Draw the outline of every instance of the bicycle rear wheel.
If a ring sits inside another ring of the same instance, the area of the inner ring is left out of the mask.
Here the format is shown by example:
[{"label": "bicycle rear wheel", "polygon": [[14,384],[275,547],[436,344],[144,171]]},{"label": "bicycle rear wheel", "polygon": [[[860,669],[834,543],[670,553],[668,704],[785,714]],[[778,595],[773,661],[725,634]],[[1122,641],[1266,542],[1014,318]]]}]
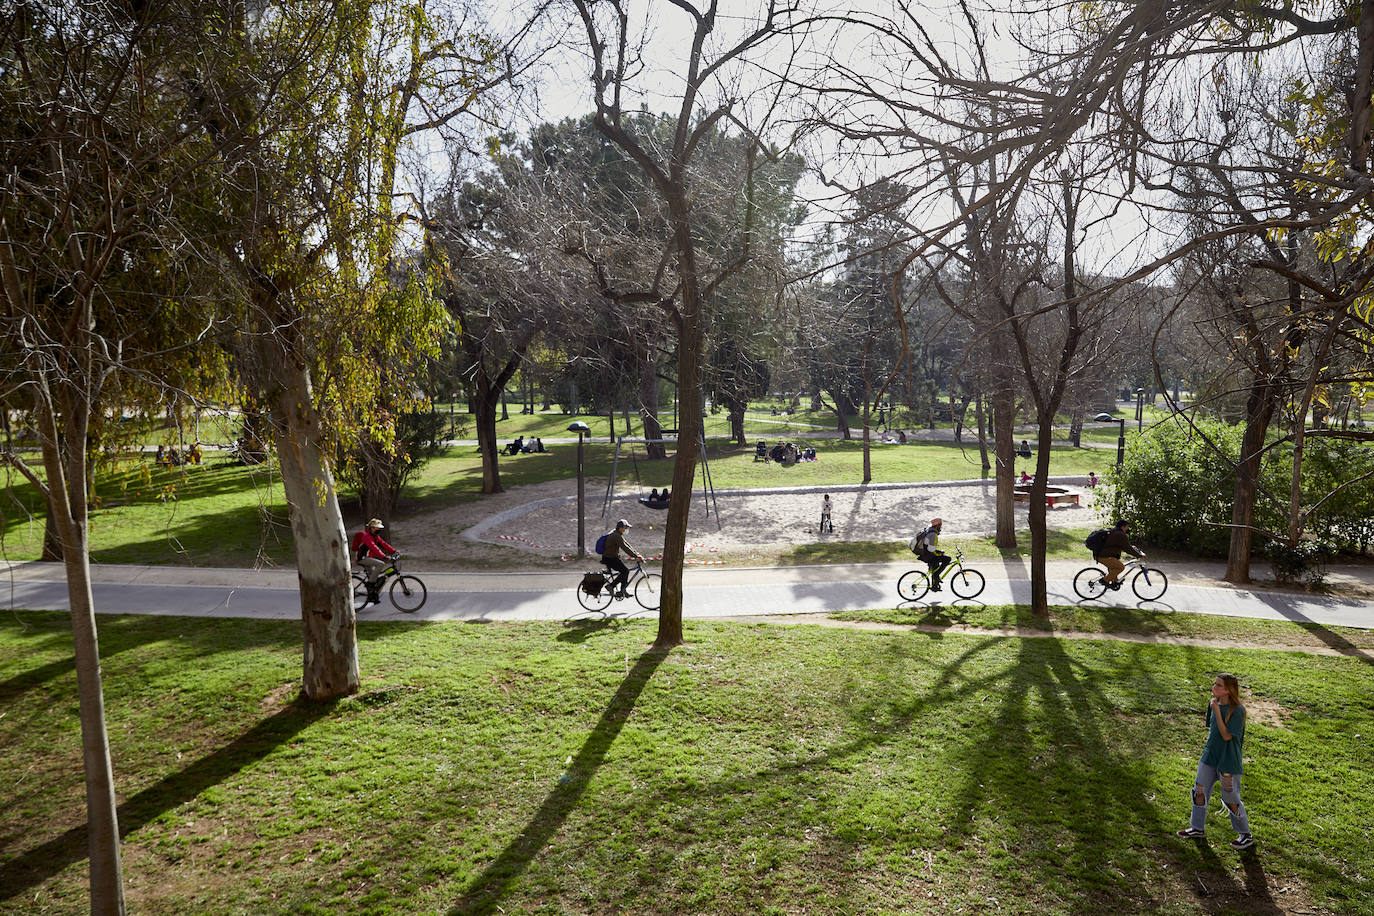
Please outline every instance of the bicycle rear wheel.
[{"label": "bicycle rear wheel", "polygon": [[611,586],[608,578],[595,594],[587,591],[583,582],[579,582],[576,591],[579,604],[588,611],[601,612],[612,602]]},{"label": "bicycle rear wheel", "polygon": [[1131,583],[1133,591],[1140,600],[1151,601],[1159,599],[1167,589],[1167,578],[1162,571],[1156,568],[1141,567],[1132,578]]},{"label": "bicycle rear wheel", "polygon": [[355,573],[351,577],[353,581],[352,599],[355,613],[364,609],[368,603],[368,596],[365,578],[359,574]]},{"label": "bicycle rear wheel", "polygon": [[1093,600],[1101,597],[1108,588],[1103,581],[1104,571],[1096,567],[1088,567],[1077,573],[1073,581],[1074,590],[1080,597],[1086,600]]},{"label": "bicycle rear wheel", "polygon": [[961,598],[973,598],[982,592],[985,587],[985,578],[980,572],[970,569],[962,569],[946,579],[955,595]]},{"label": "bicycle rear wheel", "polygon": [[921,570],[912,570],[900,577],[897,586],[899,597],[905,601],[917,601],[929,591],[929,580],[926,572]]},{"label": "bicycle rear wheel", "polygon": [[659,574],[645,573],[636,583],[634,593],[636,601],[647,610],[657,611],[661,605],[662,595],[662,578]]},{"label": "bicycle rear wheel", "polygon": [[391,603],[399,610],[406,612],[414,612],[418,610],[425,604],[427,597],[426,587],[422,581],[416,577],[409,575],[399,575],[393,582],[389,591]]}]

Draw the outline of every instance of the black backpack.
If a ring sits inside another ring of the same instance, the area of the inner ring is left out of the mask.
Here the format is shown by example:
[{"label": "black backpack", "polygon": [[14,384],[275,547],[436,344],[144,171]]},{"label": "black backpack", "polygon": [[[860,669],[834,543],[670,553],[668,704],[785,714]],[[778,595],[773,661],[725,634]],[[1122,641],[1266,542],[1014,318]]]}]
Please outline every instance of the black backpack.
[{"label": "black backpack", "polygon": [[1084,542],[1085,545],[1095,557],[1103,546],[1109,533],[1108,529],[1096,529],[1089,534]]}]

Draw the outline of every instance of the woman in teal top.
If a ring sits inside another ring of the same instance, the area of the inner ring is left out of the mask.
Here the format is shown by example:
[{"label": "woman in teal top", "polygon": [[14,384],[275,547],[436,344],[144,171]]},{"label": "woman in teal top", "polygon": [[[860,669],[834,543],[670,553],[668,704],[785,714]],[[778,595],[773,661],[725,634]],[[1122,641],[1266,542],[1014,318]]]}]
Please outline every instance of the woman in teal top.
[{"label": "woman in teal top", "polygon": [[1243,743],[1246,720],[1246,710],[1240,701],[1238,679],[1231,674],[1222,674],[1215,679],[1206,718],[1210,733],[1198,766],[1196,782],[1192,792],[1192,812],[1189,827],[1177,832],[1179,836],[1187,838],[1204,838],[1207,806],[1213,787],[1220,781],[1220,792],[1233,828],[1239,836],[1230,844],[1237,850],[1251,848],[1255,841],[1250,831],[1247,814],[1240,795],[1243,764]]}]

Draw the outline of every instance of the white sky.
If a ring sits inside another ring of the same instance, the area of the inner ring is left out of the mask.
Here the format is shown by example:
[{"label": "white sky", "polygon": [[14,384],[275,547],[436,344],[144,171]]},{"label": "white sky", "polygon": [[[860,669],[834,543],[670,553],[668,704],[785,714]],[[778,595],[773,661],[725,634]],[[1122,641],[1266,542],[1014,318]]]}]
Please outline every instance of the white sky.
[{"label": "white sky", "polygon": [[[869,29],[818,22],[802,35],[774,38],[742,64],[721,72],[714,89],[746,99],[738,110],[751,128],[765,123],[768,137],[803,154],[814,170],[799,190],[810,205],[812,227],[843,214],[851,205],[847,197],[822,184],[821,176],[848,185],[891,173],[915,162],[915,152],[886,152],[873,142],[847,143],[833,130],[813,129],[798,137],[798,126],[817,110],[817,94],[789,85],[782,107],[767,114],[757,98],[771,102],[778,75],[786,70],[811,86],[834,85],[842,70],[874,80],[879,89],[901,81],[913,101],[930,88],[920,62]],[[520,100],[505,112],[513,129],[522,130],[535,123],[591,113],[590,63],[585,31],[571,2],[557,0],[531,40],[548,48]],[[688,15],[661,0],[629,0],[632,33],[643,46],[640,64],[629,84],[624,107],[677,112],[691,33]],[[1125,203],[1110,219],[1104,215],[1113,204],[1111,181],[1094,206],[1102,220],[1081,240],[1081,265],[1119,276],[1152,259],[1170,240],[1169,214]],[[958,3],[901,4],[899,0],[818,0],[807,7],[816,13],[903,17],[910,32],[923,31],[931,49],[963,67],[969,64],[968,29]],[[1035,62],[1013,38],[1013,32],[1053,34],[1049,16],[1012,18],[983,6],[973,12],[983,31],[988,64],[996,76],[1008,76]],[[725,0],[707,52],[731,44],[755,24],[763,4],[753,0]],[[955,210],[938,173],[927,171],[928,191],[913,209],[912,222],[926,229],[948,220]],[[497,31],[508,31],[529,12],[530,3],[498,0],[486,11]],[[892,112],[873,105],[857,106],[850,102],[842,110],[853,119],[869,114],[891,123]],[[1156,195],[1146,201],[1154,208],[1165,202]]]}]

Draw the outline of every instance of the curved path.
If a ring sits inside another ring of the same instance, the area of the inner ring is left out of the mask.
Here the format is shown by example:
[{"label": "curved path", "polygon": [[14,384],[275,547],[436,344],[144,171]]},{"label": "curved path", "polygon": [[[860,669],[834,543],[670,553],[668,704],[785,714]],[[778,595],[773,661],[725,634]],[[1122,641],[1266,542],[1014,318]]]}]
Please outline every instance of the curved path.
[{"label": "curved path", "polygon": [[[720,618],[786,614],[806,614],[900,606],[894,583],[909,563],[842,566],[688,569],[684,574],[686,618]],[[134,566],[92,567],[94,599],[98,612],[273,619],[298,619],[295,572]],[[361,619],[502,621],[567,619],[587,614],[577,603],[573,590],[581,565],[556,572],[419,573],[428,585],[429,599],[419,613],[402,614],[385,602],[360,614]],[[1374,629],[1374,600],[1222,586],[1195,568],[1170,570],[1172,582],[1162,601],[1140,602],[1125,587],[1100,603],[1146,609],[1282,620]],[[37,562],[0,565],[0,607],[63,610],[68,606],[62,565]],[[986,604],[1025,603],[1030,596],[1027,566],[1015,561],[970,564],[987,576],[987,588],[975,601]],[[1082,563],[1057,560],[1049,564],[1051,603],[1076,604],[1070,580]],[[629,600],[611,606],[613,616],[650,615]],[[923,605],[958,602],[948,591],[919,602]],[[1360,578],[1369,579],[1370,570],[1360,569]]]}]

